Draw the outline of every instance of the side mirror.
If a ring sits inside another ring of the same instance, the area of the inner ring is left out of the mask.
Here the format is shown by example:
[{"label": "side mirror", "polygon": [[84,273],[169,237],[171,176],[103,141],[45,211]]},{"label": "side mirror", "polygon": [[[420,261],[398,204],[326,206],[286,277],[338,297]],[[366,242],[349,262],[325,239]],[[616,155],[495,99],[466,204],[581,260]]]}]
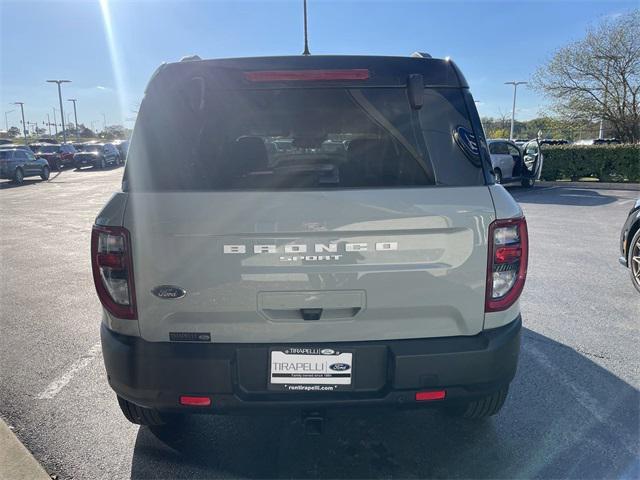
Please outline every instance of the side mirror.
[{"label": "side mirror", "polygon": [[423,105],[424,97],[424,80],[422,74],[410,74],[407,81],[407,89],[409,101],[412,109],[417,110],[421,109]]}]

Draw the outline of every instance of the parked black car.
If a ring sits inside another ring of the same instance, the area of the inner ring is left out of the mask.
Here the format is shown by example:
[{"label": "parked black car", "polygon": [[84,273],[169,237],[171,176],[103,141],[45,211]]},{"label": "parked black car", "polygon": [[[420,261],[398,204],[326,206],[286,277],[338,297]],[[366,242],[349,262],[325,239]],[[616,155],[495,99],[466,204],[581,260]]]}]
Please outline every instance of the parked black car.
[{"label": "parked black car", "polygon": [[34,154],[28,149],[20,148],[5,148],[0,150],[0,178],[13,180],[17,184],[22,184],[25,177],[34,176],[39,176],[44,180],[48,180],[50,173],[50,168],[47,161],[41,158],[36,158]]},{"label": "parked black car", "polygon": [[620,249],[621,255],[619,260],[622,265],[629,268],[632,282],[636,289],[640,292],[640,198],[638,198],[630,211],[627,219],[622,229],[620,239]]},{"label": "parked black car", "polygon": [[544,139],[539,142],[541,146],[544,145],[565,145],[569,144],[569,141],[565,139]]},{"label": "parked black car", "polygon": [[86,166],[90,166],[103,169],[109,165],[116,166],[120,164],[120,155],[117,149],[113,144],[109,143],[97,144],[88,144],[84,145],[82,151],[75,154],[74,158],[74,162],[76,169],[80,169]]},{"label": "parked black car", "polygon": [[74,157],[76,150],[72,144],[52,144],[46,143],[44,144],[32,144],[31,147],[37,157],[45,158],[48,161],[50,169],[55,170],[59,170],[66,166],[74,164]]}]

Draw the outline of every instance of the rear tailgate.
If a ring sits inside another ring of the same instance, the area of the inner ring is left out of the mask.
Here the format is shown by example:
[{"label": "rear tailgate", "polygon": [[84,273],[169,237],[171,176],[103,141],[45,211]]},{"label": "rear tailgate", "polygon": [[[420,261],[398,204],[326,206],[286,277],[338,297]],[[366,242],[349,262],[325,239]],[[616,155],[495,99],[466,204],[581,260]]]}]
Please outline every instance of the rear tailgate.
[{"label": "rear tailgate", "polygon": [[[487,186],[322,191],[240,192],[196,192],[130,193],[123,225],[131,231],[135,279],[141,336],[148,341],[169,341],[171,332],[210,333],[213,342],[325,342],[437,337],[478,334],[483,328],[487,253],[487,228],[496,215]],[[183,298],[169,299],[156,297],[151,291],[162,285],[178,286],[187,292]]]}]

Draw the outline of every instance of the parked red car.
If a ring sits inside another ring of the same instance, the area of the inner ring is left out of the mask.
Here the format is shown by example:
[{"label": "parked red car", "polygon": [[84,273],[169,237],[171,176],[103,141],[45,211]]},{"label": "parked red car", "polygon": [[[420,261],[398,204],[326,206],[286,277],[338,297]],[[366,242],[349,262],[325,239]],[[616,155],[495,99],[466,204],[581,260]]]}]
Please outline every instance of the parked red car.
[{"label": "parked red car", "polygon": [[50,166],[51,170],[58,170],[65,166],[74,164],[74,156],[76,151],[72,144],[41,144],[39,145],[32,145],[32,147],[36,156],[46,159]]}]

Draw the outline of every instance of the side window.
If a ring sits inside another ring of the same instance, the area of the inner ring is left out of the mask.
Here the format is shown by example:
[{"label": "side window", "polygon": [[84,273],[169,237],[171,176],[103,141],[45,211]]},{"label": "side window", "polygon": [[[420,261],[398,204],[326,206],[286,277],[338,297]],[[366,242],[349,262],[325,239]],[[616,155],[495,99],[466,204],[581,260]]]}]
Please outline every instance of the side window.
[{"label": "side window", "polygon": [[508,152],[510,155],[515,156],[520,156],[520,151],[514,146],[510,144],[507,144]]},{"label": "side window", "polygon": [[491,154],[497,154],[497,143],[493,142],[489,144],[489,150]]},{"label": "side window", "polygon": [[14,153],[14,160],[16,160],[20,162],[24,162],[26,159],[26,155],[24,151],[20,150],[16,150]]},{"label": "side window", "polygon": [[503,142],[493,142],[492,145],[491,153],[498,154],[509,154],[509,152],[507,148],[507,144]]},{"label": "side window", "polygon": [[35,157],[31,151],[24,151],[24,155],[25,155],[27,160],[32,162],[36,160]]}]

